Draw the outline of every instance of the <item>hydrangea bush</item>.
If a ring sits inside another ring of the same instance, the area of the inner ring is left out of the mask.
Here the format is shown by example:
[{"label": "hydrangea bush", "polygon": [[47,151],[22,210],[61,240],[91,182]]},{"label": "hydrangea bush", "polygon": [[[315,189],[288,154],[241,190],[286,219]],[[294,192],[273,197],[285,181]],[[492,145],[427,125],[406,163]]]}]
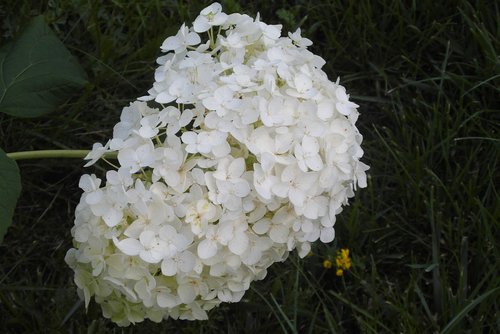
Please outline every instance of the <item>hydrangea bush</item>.
[{"label": "hydrangea bush", "polygon": [[207,311],[223,302],[239,302],[253,281],[263,279],[272,263],[285,260],[295,248],[301,257],[307,255],[316,240],[326,243],[333,241],[335,219],[357,187],[365,187],[367,165],[359,161],[363,154],[361,147],[362,137],[355,126],[358,115],[357,106],[338,82],[331,82],[321,68],[326,61],[306,49],[313,43],[302,36],[300,30],[281,38],[281,25],[269,25],[245,15],[223,13],[219,4],[215,3],[201,11],[191,27],[183,25],[175,36],[168,37],[160,48],[166,54],[158,58],[154,84],[147,94],[123,109],[120,120],[113,129],[113,138],[104,145],[96,143],[88,157],[87,167],[114,151],[119,165],[106,173],[106,181],[91,175],[82,175],[79,185],[84,192],[78,205],[73,229],[74,247],[67,252],[66,261],[75,272],[75,281],[87,306],[92,296],[102,307],[104,316],[123,326],[148,319],[159,321],[166,318],[207,320]]}]

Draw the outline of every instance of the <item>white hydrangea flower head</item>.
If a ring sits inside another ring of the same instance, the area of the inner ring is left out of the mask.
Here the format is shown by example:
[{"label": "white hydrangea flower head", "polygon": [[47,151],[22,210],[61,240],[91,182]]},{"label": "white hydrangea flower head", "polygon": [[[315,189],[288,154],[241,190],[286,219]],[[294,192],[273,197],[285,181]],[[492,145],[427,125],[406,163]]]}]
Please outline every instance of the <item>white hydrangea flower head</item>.
[{"label": "white hydrangea flower head", "polygon": [[106,154],[115,153],[120,166],[107,172],[103,181],[94,175],[82,175],[79,186],[84,191],[76,210],[73,230],[74,247],[68,251],[66,261],[75,272],[75,282],[87,306],[92,296],[102,307],[104,316],[123,326],[149,319],[159,321],[166,318],[200,320],[208,319],[207,311],[224,302],[239,302],[253,281],[263,279],[272,263],[285,260],[290,252],[296,249],[301,257],[306,257],[315,241],[327,243],[334,239],[336,216],[357,188],[366,187],[366,164],[360,162],[362,137],[355,125],[359,112],[339,81],[331,82],[321,68],[326,62],[306,48],[313,43],[298,30],[282,38],[280,25],[269,25],[245,15],[224,13],[220,4],[215,3],[201,11],[191,27],[183,24],[177,34],[165,40],[160,49],[167,54],[158,58],[154,82],[147,94],[125,107],[108,143],[94,145],[87,158],[89,166]]}]

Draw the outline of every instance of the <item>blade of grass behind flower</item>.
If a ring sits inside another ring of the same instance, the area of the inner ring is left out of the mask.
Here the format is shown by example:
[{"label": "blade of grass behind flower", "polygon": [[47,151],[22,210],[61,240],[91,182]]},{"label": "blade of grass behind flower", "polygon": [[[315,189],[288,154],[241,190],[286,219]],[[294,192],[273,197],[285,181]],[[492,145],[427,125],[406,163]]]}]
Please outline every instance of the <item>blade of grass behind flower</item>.
[{"label": "blade of grass behind flower", "polygon": [[[278,314],[273,306],[255,287],[251,286],[250,289],[254,292],[264,301],[275,317],[278,321],[284,333],[287,333],[287,330],[286,323],[284,323],[279,313]],[[275,300],[272,294],[270,294],[274,302],[275,302]],[[281,308],[279,310],[282,312]],[[286,316],[285,317],[287,320]]]},{"label": "blade of grass behind flower", "polygon": [[[376,323],[388,333],[392,331],[384,325],[378,320],[376,319],[370,314],[366,311],[361,308],[348,300],[340,294],[330,289],[327,293],[333,296],[338,300],[349,306],[358,313],[362,315],[366,318],[371,320],[375,323]],[[373,333],[378,333],[380,332],[370,326],[369,327],[373,329]]]},{"label": "blade of grass behind flower", "polygon": [[297,334],[298,334],[296,327],[288,317],[284,311],[283,310],[281,306],[276,300],[273,294],[270,294],[270,297],[274,304],[277,309],[278,309],[279,313],[286,323],[290,329],[292,333]]},{"label": "blade of grass behind flower", "polygon": [[480,303],[491,295],[492,295],[500,291],[500,286],[498,287],[493,289],[486,292],[478,297],[472,301],[457,314],[446,326],[442,331],[441,333],[444,334],[452,333],[453,330],[467,314],[469,312]]}]

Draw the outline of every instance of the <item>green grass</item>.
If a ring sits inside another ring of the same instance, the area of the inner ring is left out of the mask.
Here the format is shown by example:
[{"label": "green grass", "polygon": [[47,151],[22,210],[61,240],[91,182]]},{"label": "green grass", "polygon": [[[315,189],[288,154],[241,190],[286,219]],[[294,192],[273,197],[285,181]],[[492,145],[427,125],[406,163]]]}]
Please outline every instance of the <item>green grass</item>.
[{"label": "green grass", "polygon": [[[282,23],[286,32],[301,26],[303,34],[315,43],[311,49],[328,61],[324,68],[333,81],[338,75],[355,102],[360,105],[359,129],[364,135],[365,162],[370,165],[368,189],[362,189],[338,217],[334,243],[314,246],[313,255],[302,260],[292,253],[287,262],[274,265],[265,280],[254,283],[240,304],[224,304],[210,313],[209,322],[164,321],[160,324],[146,322],[123,329],[102,318],[98,305],[92,304],[87,312],[77,296],[70,269],[64,264],[64,256],[71,243],[70,229],[73,223],[73,212],[80,195],[77,185],[80,174],[87,172],[102,173],[100,169],[83,169],[80,160],[35,160],[19,162],[24,187],[12,225],[0,250],[0,333],[142,333],[147,331],[190,333],[441,333],[500,333],[499,244],[500,199],[498,191],[500,163],[500,8],[495,1],[332,1],[284,1],[222,2],[226,12],[241,11],[253,16],[259,11],[265,23]],[[26,121],[0,115],[0,146],[8,152],[37,149],[90,148],[92,143],[107,141],[123,107],[150,87],[161,41],[176,31],[182,22],[191,22],[208,2],[180,1],[106,1],[61,0],[57,1],[14,1],[0,5],[0,45],[17,34],[31,17],[43,12],[54,30],[83,65],[90,79],[88,87],[50,116]],[[324,259],[334,257],[337,248],[350,248],[354,266],[341,278],[321,266]]]}]

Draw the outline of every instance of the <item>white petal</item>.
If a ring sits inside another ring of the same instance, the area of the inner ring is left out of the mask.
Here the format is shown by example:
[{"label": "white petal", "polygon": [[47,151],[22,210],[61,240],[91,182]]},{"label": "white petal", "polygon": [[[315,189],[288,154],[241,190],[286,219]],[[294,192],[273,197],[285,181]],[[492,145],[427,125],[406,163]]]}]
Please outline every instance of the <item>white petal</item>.
[{"label": "white petal", "polygon": [[262,252],[258,249],[254,248],[250,248],[250,249],[242,260],[243,260],[244,264],[245,264],[250,266],[255,264],[259,261],[260,261],[262,256]]},{"label": "white petal", "polygon": [[326,227],[321,230],[320,238],[321,242],[326,243],[328,243],[334,240],[335,236],[335,231],[333,227]]},{"label": "white petal", "polygon": [[87,226],[88,225],[78,225],[80,226],[76,226],[74,232],[74,237],[76,241],[81,243],[86,242],[87,242],[91,233]]},{"label": "white petal", "polygon": [[176,298],[172,295],[167,293],[159,293],[157,296],[157,302],[160,307],[165,308],[172,308],[178,305],[179,303]]},{"label": "white petal", "polygon": [[309,136],[304,136],[303,140],[302,141],[302,145],[305,151],[309,153],[317,153],[319,150],[319,144],[317,139],[313,137]]},{"label": "white petal", "polygon": [[140,251],[139,255],[141,259],[148,263],[157,263],[161,261],[161,257],[156,255],[158,254],[156,253],[151,250],[143,250],[141,251]]},{"label": "white petal", "polygon": [[197,134],[194,132],[190,131],[188,132],[184,132],[181,137],[182,141],[187,144],[195,144],[197,141]]},{"label": "white petal", "polygon": [[345,87],[339,85],[337,89],[336,90],[336,96],[340,101],[344,102],[348,101],[349,96],[346,94],[346,90]]},{"label": "white petal", "polygon": [[175,240],[175,239],[177,236],[177,232],[175,228],[173,226],[169,225],[164,225],[159,231],[158,233],[161,239],[166,240]]},{"label": "white petal", "polygon": [[269,235],[269,236],[274,242],[279,243],[286,243],[288,239],[289,231],[288,227],[281,225],[273,225],[270,230]]},{"label": "white petal", "polygon": [[314,228],[314,226],[312,222],[308,220],[305,220],[302,224],[301,228],[303,232],[308,233],[312,232]]},{"label": "white petal", "polygon": [[308,243],[304,243],[300,245],[299,250],[299,256],[300,258],[304,258],[310,252],[311,248],[310,244]]},{"label": "white petal", "polygon": [[142,245],[149,245],[154,241],[155,237],[155,232],[154,232],[150,230],[144,230],[140,235],[139,239]]},{"label": "white petal", "polygon": [[144,138],[150,138],[154,136],[158,133],[158,129],[156,128],[151,127],[150,125],[145,125],[147,126],[142,126],[139,130],[139,135]]},{"label": "white petal", "polygon": [[212,21],[212,25],[217,26],[222,25],[227,19],[227,14],[223,13],[217,13],[214,17]]},{"label": "white petal", "polygon": [[303,191],[299,189],[294,188],[290,188],[289,192],[288,196],[289,195],[290,200],[294,205],[301,206],[303,205],[306,198],[306,197]]},{"label": "white petal", "polygon": [[191,271],[194,267],[196,263],[196,257],[191,252],[187,251],[186,251],[182,253],[181,253],[179,257],[180,257],[179,268],[181,271],[187,273]]},{"label": "white petal", "polygon": [[201,241],[197,248],[198,256],[202,259],[207,259],[213,256],[217,253],[217,244],[213,241],[205,239],[206,240]]},{"label": "white petal", "polygon": [[306,163],[309,168],[314,171],[319,171],[323,169],[323,162],[319,154],[315,154],[306,158]]},{"label": "white petal", "polygon": [[278,182],[274,184],[271,189],[273,193],[279,197],[283,198],[287,197],[289,190],[289,188],[287,184],[286,183]]},{"label": "white petal", "polygon": [[149,165],[154,162],[155,158],[154,153],[154,148],[153,144],[149,141],[148,143],[140,146],[136,149],[136,153],[141,166],[142,167],[148,166]]},{"label": "white petal", "polygon": [[318,117],[322,120],[327,120],[332,117],[334,109],[334,108],[333,104],[329,101],[325,102],[321,102],[318,106],[317,113]]},{"label": "white petal", "polygon": [[208,16],[210,14],[216,14],[221,13],[222,9],[222,5],[216,2],[215,2],[201,10],[200,14],[204,16]]},{"label": "white petal", "polygon": [[161,264],[161,270],[164,276],[172,276],[176,274],[177,272],[177,266],[175,261],[170,258],[166,259],[164,259]]},{"label": "white petal", "polygon": [[230,154],[231,149],[230,145],[226,142],[223,142],[222,144],[212,147],[212,149],[211,149],[213,153],[217,158],[224,157]]},{"label": "white petal", "polygon": [[219,107],[220,109],[220,104],[214,97],[210,96],[202,100],[202,102],[203,106],[209,110],[217,110]]},{"label": "white petal", "polygon": [[228,246],[231,252],[232,252],[237,255],[241,255],[245,252],[248,247],[249,242],[248,238],[245,233],[239,233],[234,236],[234,238],[229,242]]},{"label": "white petal", "polygon": [[137,255],[144,249],[142,245],[137,239],[129,238],[124,239],[120,241],[117,240],[119,239],[114,238],[113,240],[115,244],[118,248],[121,251],[125,254],[131,256],[135,256]]},{"label": "white petal", "polygon": [[260,196],[264,199],[266,200],[270,200],[272,196],[271,189],[272,184],[270,180],[265,180],[261,181],[257,180],[254,176],[254,185],[255,189]]},{"label": "white petal", "polygon": [[137,165],[137,156],[134,150],[133,150],[129,148],[125,148],[121,150],[120,150],[117,157],[119,162],[122,167],[131,167],[131,173],[135,172],[139,169]]},{"label": "white petal", "polygon": [[192,242],[192,235],[191,238],[190,238],[180,233],[178,234],[177,234],[173,244],[177,249],[178,252],[180,252],[189,247]]},{"label": "white petal", "polygon": [[186,36],[186,40],[185,41],[187,45],[196,45],[200,43],[201,41],[201,40],[198,34],[194,32],[191,32]]},{"label": "white petal", "polygon": [[260,234],[265,234],[269,230],[270,226],[271,223],[269,219],[262,219],[253,224],[252,229],[255,233]]},{"label": "white petal", "polygon": [[303,212],[303,214],[306,218],[313,219],[317,219],[319,214],[319,205],[313,199],[309,199],[306,203],[302,208]]},{"label": "white petal", "polygon": [[103,218],[107,226],[108,225],[110,227],[116,226],[121,220],[123,217],[123,212],[114,208],[110,208],[107,213],[103,216]]},{"label": "white petal", "polygon": [[240,181],[234,183],[232,188],[234,195],[241,198],[247,196],[250,192],[250,187],[247,181],[242,179],[240,179]]},{"label": "white petal", "polygon": [[81,176],[79,183],[79,187],[86,192],[90,192],[98,188],[102,180],[95,178],[95,175],[91,175],[85,174]]},{"label": "white petal", "polygon": [[98,204],[98,203],[102,201],[103,197],[102,190],[100,189],[97,190],[92,192],[87,193],[85,198],[85,202],[90,205]]},{"label": "white petal", "polygon": [[218,299],[222,301],[223,302],[231,302],[232,300],[232,295],[231,291],[227,289],[222,289],[224,290],[219,290],[217,294]]},{"label": "white petal", "polygon": [[182,284],[184,285],[179,285],[177,292],[181,300],[184,304],[188,304],[193,302],[195,300],[196,296],[196,292],[193,286],[192,286],[188,284]]},{"label": "white petal", "polygon": [[156,96],[155,101],[159,103],[169,103],[175,100],[177,98],[164,91],[163,91]]},{"label": "white petal", "polygon": [[124,233],[124,235],[129,236],[127,237],[138,239],[143,230],[146,225],[144,219],[138,219],[131,223],[132,224],[127,227]]},{"label": "white petal", "polygon": [[233,160],[229,166],[228,169],[228,176],[231,178],[237,178],[241,176],[245,170],[245,162],[243,158],[238,158],[234,160]]},{"label": "white petal", "polygon": [[358,185],[360,188],[364,188],[367,187],[367,179],[365,171],[369,169],[369,166],[361,162],[358,162],[356,173],[356,174]]},{"label": "white petal", "polygon": [[200,15],[200,16],[197,17],[193,23],[193,28],[195,32],[201,33],[206,31],[210,29],[211,26],[206,18]]},{"label": "white petal", "polygon": [[181,44],[181,43],[178,37],[174,36],[170,36],[163,42],[160,48],[164,51],[174,50],[180,46]]},{"label": "white petal", "polygon": [[333,220],[332,220],[328,214],[327,214],[321,218],[321,225],[324,227],[333,227],[335,223],[335,216]]},{"label": "white petal", "polygon": [[[192,316],[193,317],[188,319],[190,320],[208,320],[208,316],[205,310],[204,310],[196,303],[192,303],[192,304],[188,306],[191,308]],[[183,315],[187,314],[185,313],[179,317],[179,319],[184,320],[188,320],[187,318],[183,318]]]},{"label": "white petal", "polygon": [[347,116],[352,112],[353,108],[348,105],[349,104],[341,103],[336,103],[336,108],[339,113]]},{"label": "white petal", "polygon": [[294,79],[294,82],[296,89],[299,93],[303,93],[312,88],[312,82],[310,78],[304,74],[300,73],[301,74],[296,75]]}]

